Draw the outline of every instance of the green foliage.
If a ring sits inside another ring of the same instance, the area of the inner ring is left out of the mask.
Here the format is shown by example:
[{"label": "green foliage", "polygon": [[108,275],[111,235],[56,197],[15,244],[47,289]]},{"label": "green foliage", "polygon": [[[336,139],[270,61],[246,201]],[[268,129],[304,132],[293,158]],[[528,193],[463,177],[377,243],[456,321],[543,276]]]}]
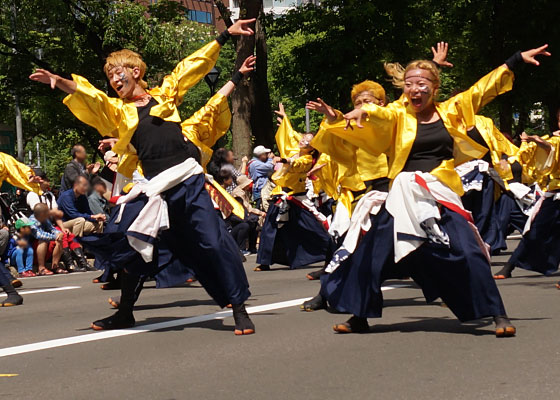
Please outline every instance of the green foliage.
[{"label": "green foliage", "polygon": [[455,64],[455,68],[443,71],[440,98],[445,99],[454,91],[467,88],[478,79],[499,65],[517,50],[526,50],[548,42],[554,57],[543,59],[540,67],[527,66],[516,72],[516,85],[513,93],[503,96],[482,111],[496,120],[544,107],[546,116],[549,109],[560,106],[560,63],[555,55],[560,47],[560,25],[557,20],[560,13],[560,3],[548,0],[519,0],[514,2],[503,0],[459,0],[451,2],[438,0],[395,0],[391,1],[323,0],[320,6],[308,4],[279,17],[268,16],[267,31],[269,50],[269,78],[273,102],[283,101],[296,126],[302,130],[305,99],[319,97],[340,110],[348,110],[350,106],[350,90],[352,85],[365,79],[372,79],[384,85],[389,99],[396,99],[401,93],[392,88],[383,69],[383,63],[397,61],[405,65],[410,59],[432,59],[431,47],[439,41],[450,42],[449,60]]},{"label": "green foliage", "polygon": [[[181,3],[170,0],[161,0],[154,4],[147,6],[131,0],[114,0],[110,1],[88,0],[75,1],[69,0],[0,0],[0,122],[13,126],[14,116],[14,92],[20,96],[26,146],[34,147],[37,139],[47,152],[47,170],[51,178],[57,181],[71,145],[77,141],[85,144],[90,154],[94,154],[99,134],[78,121],[61,102],[64,95],[43,85],[30,81],[27,77],[37,67],[45,68],[64,76],[75,73],[85,77],[102,90],[108,90],[108,84],[102,70],[105,57],[111,52],[125,47],[141,53],[148,66],[146,79],[151,86],[156,85],[183,58],[194,52],[216,36],[210,27],[188,21]],[[209,87],[202,81],[188,92],[180,109],[182,117],[186,118],[206,103],[210,95]],[[227,81],[233,68],[235,53],[232,44],[225,45],[217,65],[223,72],[219,83]],[[12,4],[16,4],[16,39],[12,39]]]}]

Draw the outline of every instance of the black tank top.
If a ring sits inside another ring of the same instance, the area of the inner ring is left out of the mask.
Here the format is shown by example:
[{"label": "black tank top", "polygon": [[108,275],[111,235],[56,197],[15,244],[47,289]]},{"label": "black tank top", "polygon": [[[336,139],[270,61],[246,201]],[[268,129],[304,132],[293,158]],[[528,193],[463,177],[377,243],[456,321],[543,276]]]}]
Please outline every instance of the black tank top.
[{"label": "black tank top", "polygon": [[413,172],[418,171],[425,172],[429,172],[440,165],[443,160],[453,159],[453,140],[444,125],[441,119],[435,122],[427,124],[418,124],[416,136],[411,150],[403,171],[408,172]]},{"label": "black tank top", "polygon": [[180,124],[176,122],[166,121],[158,117],[149,115],[152,107],[158,104],[157,101],[152,98],[146,106],[137,108],[139,120],[137,128],[130,142],[136,149],[139,159],[142,163],[144,175],[149,179],[171,167],[180,164],[189,158],[193,158],[200,163],[200,153],[198,148],[190,141],[185,141]]}]

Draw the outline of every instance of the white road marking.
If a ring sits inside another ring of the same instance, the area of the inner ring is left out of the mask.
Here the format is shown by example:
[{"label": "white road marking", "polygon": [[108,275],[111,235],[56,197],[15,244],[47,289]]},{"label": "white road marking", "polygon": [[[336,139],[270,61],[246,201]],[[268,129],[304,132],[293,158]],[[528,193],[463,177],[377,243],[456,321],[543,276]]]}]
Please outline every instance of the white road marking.
[{"label": "white road marking", "polygon": [[[82,287],[78,286],[64,286],[66,287],[61,287],[42,289],[32,290],[22,291],[18,291],[19,295],[24,295],[40,293],[51,292],[70,290],[76,289],[80,289]],[[1,294],[0,293],[0,297],[6,297],[5,293]]]},{"label": "white road marking", "polygon": [[[185,318],[140,326],[129,329],[106,331],[69,337],[22,345],[0,349],[0,358],[9,356],[65,346],[130,335],[183,326],[207,321],[224,319],[233,315],[231,309],[210,314]],[[300,298],[281,302],[268,304],[257,306],[247,307],[247,311],[251,314],[285,308],[294,307],[311,298]],[[382,291],[412,286],[408,285],[404,285],[396,284],[382,287]]]}]

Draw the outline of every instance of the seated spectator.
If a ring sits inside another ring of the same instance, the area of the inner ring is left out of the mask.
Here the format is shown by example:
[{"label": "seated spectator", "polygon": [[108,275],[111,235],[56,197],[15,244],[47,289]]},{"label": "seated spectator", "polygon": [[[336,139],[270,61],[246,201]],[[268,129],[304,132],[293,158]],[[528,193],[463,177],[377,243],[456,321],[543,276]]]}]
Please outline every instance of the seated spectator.
[{"label": "seated spectator", "polygon": [[108,201],[105,197],[107,191],[107,187],[104,181],[101,178],[95,177],[92,182],[93,192],[88,196],[88,201],[91,211],[95,214],[104,214],[108,220],[109,217],[108,206]]},{"label": "seated spectator", "polygon": [[254,152],[254,158],[249,162],[248,167],[249,176],[253,181],[253,186],[252,190],[253,196],[253,200],[256,204],[256,208],[262,209],[262,204],[261,191],[271,173],[274,171],[275,164],[274,163],[274,156],[271,150],[261,145],[255,147]]},{"label": "seated spectator", "polygon": [[222,148],[220,148],[213,153],[212,159],[208,165],[207,169],[210,174],[214,176],[215,179],[218,179],[218,176],[221,170],[225,170],[229,171],[232,175],[233,179],[231,185],[224,187],[230,194],[236,186],[236,181],[238,176],[242,175],[241,171],[245,172],[244,171],[246,167],[248,161],[247,157],[243,157],[241,166],[238,170],[234,166],[235,159],[233,151]]},{"label": "seated spectator", "polygon": [[[21,278],[22,277],[33,277],[37,275],[33,271],[33,250],[30,244],[31,234],[31,227],[33,224],[28,218],[21,218],[16,221],[15,226],[16,232],[10,240],[7,252],[11,265],[16,267]],[[39,275],[52,275],[52,272],[47,270],[39,271]]]},{"label": "seated spectator", "polygon": [[233,177],[232,173],[228,170],[224,169],[219,171],[218,175],[215,177],[217,182],[225,189],[226,189],[233,184]]},{"label": "seated spectator", "polygon": [[67,274],[68,272],[60,262],[62,254],[62,244],[64,233],[56,229],[50,220],[49,207],[43,203],[39,203],[34,206],[33,213],[29,219],[33,224],[31,227],[32,235],[35,240],[33,247],[37,255],[38,269],[40,271],[49,270],[46,266],[46,261],[52,258],[52,269],[57,274]]},{"label": "seated spectator", "polygon": [[64,213],[59,209],[54,195],[50,190],[50,185],[47,175],[42,171],[36,171],[36,176],[38,176],[40,185],[43,195],[40,196],[35,193],[31,192],[27,194],[27,205],[33,210],[37,204],[43,203],[48,206],[50,219],[56,229],[63,233],[61,263],[60,268],[64,268],[69,272],[84,272],[97,269],[90,266],[85,256],[81,245],[75,240],[75,236],[67,229],[64,228],[62,220]]},{"label": "seated spectator", "polygon": [[63,213],[63,227],[71,231],[75,236],[80,237],[94,233],[101,233],[103,230],[103,222],[107,220],[105,214],[94,214],[91,210],[86,196],[89,188],[88,180],[83,176],[79,176],[74,183],[73,189],[68,190],[62,193],[59,198],[58,203],[60,209]]},{"label": "seated spectator", "polygon": [[50,182],[45,172],[40,170],[36,172],[36,176],[40,179],[39,184],[43,194],[39,196],[36,192],[31,192],[27,193],[26,200],[28,206],[30,210],[34,210],[35,206],[40,203],[43,203],[47,205],[49,210],[49,215],[52,222],[62,219],[63,215],[62,211],[58,209],[58,205],[57,203],[55,194],[51,191],[51,187]]},{"label": "seated spectator", "polygon": [[77,177],[80,176],[85,176],[88,180],[100,170],[100,163],[90,164],[86,166],[85,163],[87,159],[87,153],[85,147],[79,144],[75,144],[71,150],[72,160],[65,168],[62,178],[60,191],[63,192],[72,188]]},{"label": "seated spectator", "polygon": [[238,178],[238,185],[231,195],[242,204],[245,210],[246,214],[245,222],[249,223],[248,244],[248,248],[242,248],[243,251],[247,249],[248,253],[256,253],[257,251],[256,245],[257,241],[259,227],[261,227],[265,217],[266,217],[266,213],[256,208],[252,207],[249,196],[249,192],[251,191],[251,185],[252,181],[247,176],[243,175]]}]

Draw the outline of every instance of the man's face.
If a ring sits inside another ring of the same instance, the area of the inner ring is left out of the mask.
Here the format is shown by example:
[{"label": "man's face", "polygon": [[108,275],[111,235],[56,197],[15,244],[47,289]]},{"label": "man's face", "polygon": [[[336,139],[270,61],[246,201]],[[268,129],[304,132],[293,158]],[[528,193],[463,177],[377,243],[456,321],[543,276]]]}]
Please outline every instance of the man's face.
[{"label": "man's face", "polygon": [[78,195],[84,195],[88,192],[89,186],[87,179],[83,177],[79,177],[76,181],[74,187],[75,190]]},{"label": "man's face", "polygon": [[138,84],[138,81],[140,77],[140,68],[130,68],[122,66],[118,66],[113,68],[108,72],[107,76],[109,80],[111,86],[119,96],[120,98],[125,99],[133,98],[133,94]]},{"label": "man's face", "polygon": [[373,93],[372,93],[368,91],[365,91],[360,93],[355,97],[354,101],[354,105],[355,109],[359,109],[365,104],[373,104],[381,106],[384,106],[384,100],[376,98]]},{"label": "man's face", "polygon": [[261,153],[258,157],[259,160],[263,162],[266,162],[268,159],[268,154],[270,153]]},{"label": "man's face", "polygon": [[87,153],[84,147],[82,146],[80,146],[76,148],[75,155],[75,159],[80,162],[84,162],[87,158]]},{"label": "man's face", "polygon": [[104,196],[105,192],[106,194],[106,189],[104,185],[98,184],[97,183],[94,187],[94,189],[100,196]]}]

